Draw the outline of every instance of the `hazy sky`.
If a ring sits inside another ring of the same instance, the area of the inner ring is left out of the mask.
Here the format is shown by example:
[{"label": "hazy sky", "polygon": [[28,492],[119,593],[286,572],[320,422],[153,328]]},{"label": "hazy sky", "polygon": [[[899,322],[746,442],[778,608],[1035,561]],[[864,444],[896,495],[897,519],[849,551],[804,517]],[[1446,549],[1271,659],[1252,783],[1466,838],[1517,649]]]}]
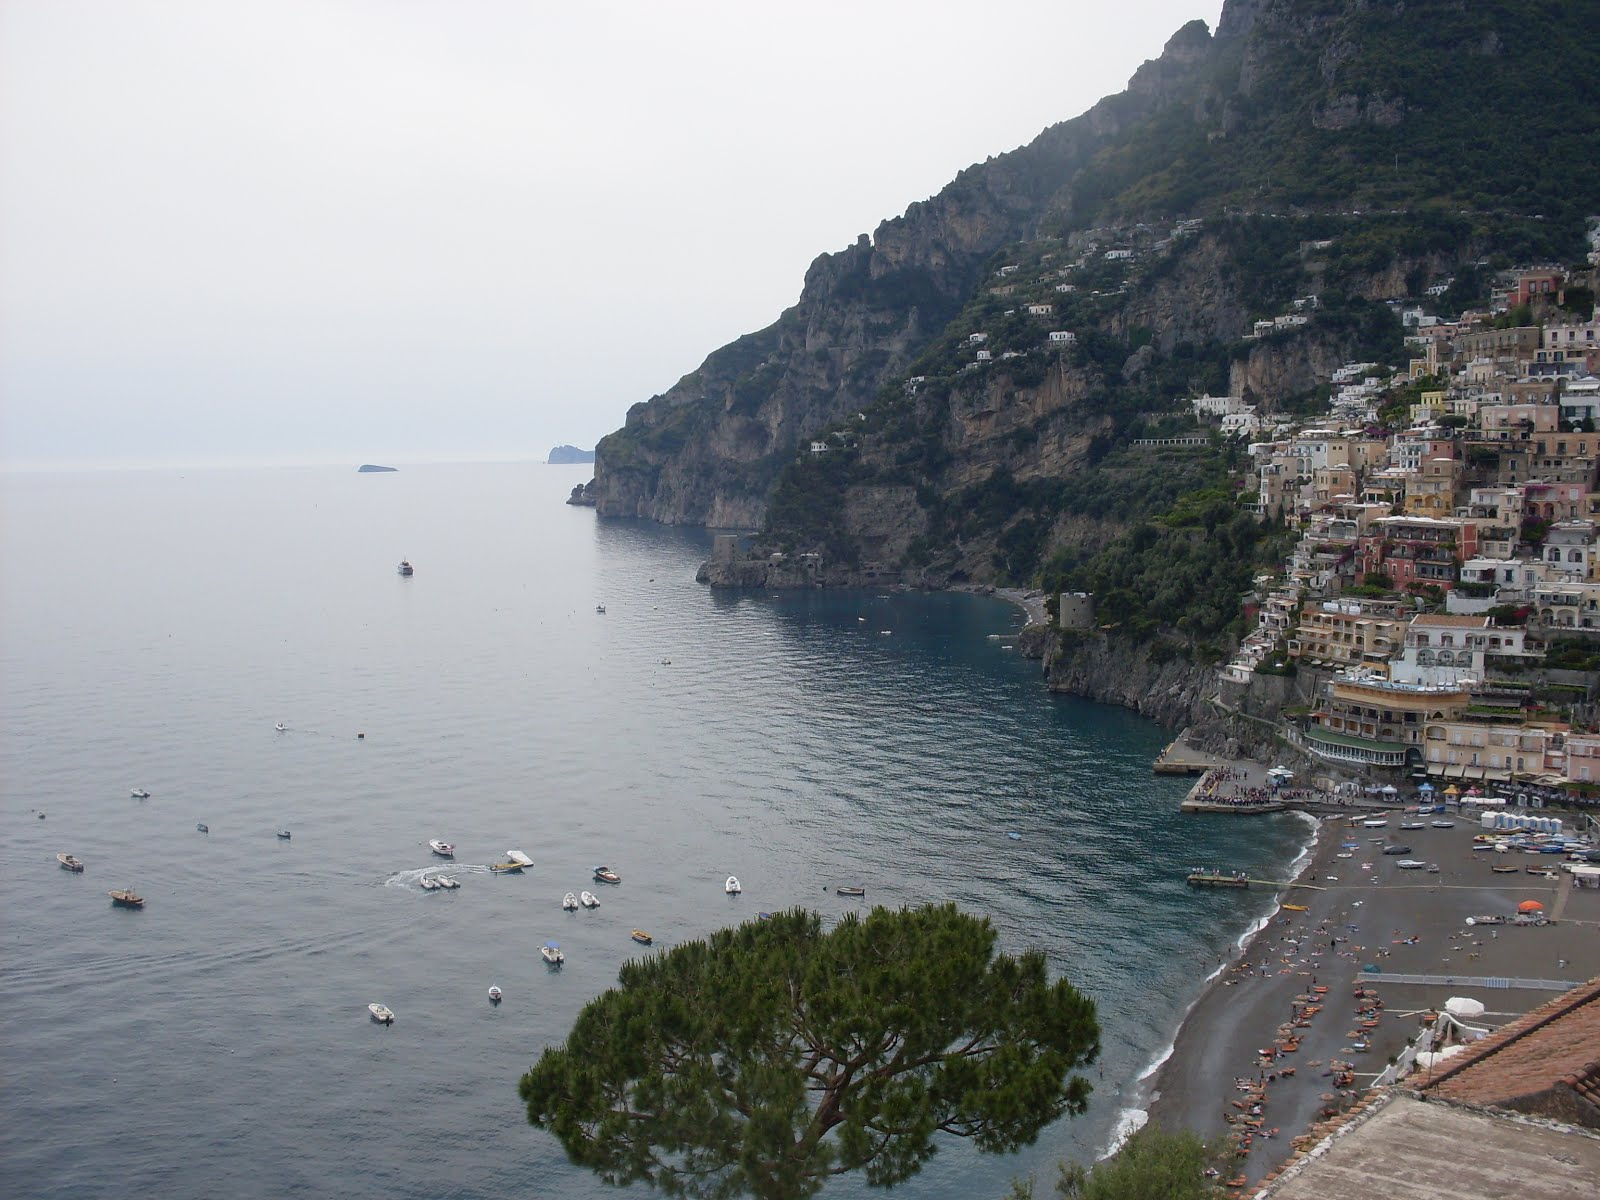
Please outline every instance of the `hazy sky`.
[{"label": "hazy sky", "polygon": [[1189,18],[1215,23],[1221,0],[995,0],[544,2],[537,0],[0,0],[0,463],[7,466],[540,457],[562,441],[586,446],[621,423],[628,406],[668,387],[720,344],[767,324],[797,299],[807,264],[936,192],[965,166],[1015,147],[1115,90]]}]

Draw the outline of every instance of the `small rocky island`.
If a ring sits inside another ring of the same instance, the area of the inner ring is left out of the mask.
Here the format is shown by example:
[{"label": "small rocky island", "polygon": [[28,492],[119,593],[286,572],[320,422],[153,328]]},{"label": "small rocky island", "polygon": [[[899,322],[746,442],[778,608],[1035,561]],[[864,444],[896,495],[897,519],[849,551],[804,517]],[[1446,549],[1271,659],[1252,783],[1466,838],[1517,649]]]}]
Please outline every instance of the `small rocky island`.
[{"label": "small rocky island", "polygon": [[375,473],[394,472],[398,470],[396,467],[372,464],[362,464],[358,469],[358,473]]},{"label": "small rocky island", "polygon": [[547,465],[560,465],[591,464],[595,463],[595,452],[591,450],[585,450],[569,445],[560,445],[551,450],[547,459]]}]

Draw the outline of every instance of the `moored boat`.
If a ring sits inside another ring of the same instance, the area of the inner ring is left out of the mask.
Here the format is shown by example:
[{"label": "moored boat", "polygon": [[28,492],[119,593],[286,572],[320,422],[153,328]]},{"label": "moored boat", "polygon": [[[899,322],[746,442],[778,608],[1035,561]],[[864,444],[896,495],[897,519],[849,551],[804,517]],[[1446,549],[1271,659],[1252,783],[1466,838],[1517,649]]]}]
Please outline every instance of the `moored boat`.
[{"label": "moored boat", "polygon": [[503,997],[503,991],[497,986],[491,986],[488,990],[488,997],[491,1003],[498,1005],[501,1001]]},{"label": "moored boat", "polygon": [[520,873],[523,868],[523,864],[513,861],[505,861],[491,864],[490,865],[490,871],[497,873]]},{"label": "moored boat", "polygon": [[607,866],[601,865],[594,868],[593,876],[596,881],[612,884],[620,883],[620,875]]},{"label": "moored boat", "polygon": [[640,929],[632,929],[630,936],[635,942],[646,945],[652,944],[653,940],[650,934]]},{"label": "moored boat", "polygon": [[584,908],[593,908],[598,907],[600,903],[597,897],[591,891],[585,890],[580,893],[580,900]]},{"label": "moored boat", "polygon": [[380,1003],[370,1003],[366,1006],[372,1019],[388,1026],[394,1023],[394,1013],[386,1006]]},{"label": "moored boat", "polygon": [[519,850],[513,849],[505,852],[507,859],[520,865],[525,867],[534,865],[533,859],[525,853]]},{"label": "moored boat", "polygon": [[562,906],[564,910],[571,911],[576,910],[579,906],[579,901],[576,895],[571,892],[567,892],[562,899]]},{"label": "moored boat", "polygon": [[866,888],[859,886],[840,886],[835,888],[836,895],[847,896],[864,897],[866,893]]},{"label": "moored boat", "polygon": [[275,723],[275,730],[279,732],[284,732],[288,730],[286,726],[282,721]]},{"label": "moored boat", "polygon": [[730,895],[742,892],[742,886],[736,876],[729,875],[725,883],[725,892]]},{"label": "moored boat", "polygon": [[64,869],[80,874],[84,869],[84,863],[69,853],[58,853],[56,856],[60,865]]},{"label": "moored boat", "polygon": [[431,839],[428,844],[433,853],[438,856],[450,858],[454,856],[455,848],[452,844],[439,839]]},{"label": "moored boat", "polygon": [[146,799],[150,797],[150,793],[146,790],[141,788],[135,788],[130,791],[131,798]]},{"label": "moored boat", "polygon": [[284,828],[276,831],[276,838],[283,840],[289,840],[292,836],[290,830]]},{"label": "moored boat", "polygon": [[108,893],[115,906],[131,908],[142,908],[145,900],[130,889],[110,890]]},{"label": "moored boat", "polygon": [[399,564],[397,569],[399,574],[403,576],[409,576],[413,575],[414,571],[413,567],[409,560],[403,559]]},{"label": "moored boat", "polygon": [[208,824],[202,822],[196,824],[196,831],[204,833],[209,833],[209,828]]},{"label": "moored boat", "polygon": [[1447,829],[1455,827],[1455,822],[1448,820],[1435,820],[1429,823],[1434,828]]},{"label": "moored boat", "polygon": [[547,941],[539,950],[547,964],[554,966],[560,966],[564,961],[564,954],[557,943]]}]

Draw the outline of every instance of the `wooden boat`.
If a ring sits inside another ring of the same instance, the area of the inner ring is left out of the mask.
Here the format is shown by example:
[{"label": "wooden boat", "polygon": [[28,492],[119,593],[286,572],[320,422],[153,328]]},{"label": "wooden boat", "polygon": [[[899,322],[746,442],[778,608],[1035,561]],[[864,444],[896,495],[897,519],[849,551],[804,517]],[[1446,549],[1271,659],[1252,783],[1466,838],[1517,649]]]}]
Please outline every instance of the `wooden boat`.
[{"label": "wooden boat", "polygon": [[1519,869],[1515,865],[1509,864],[1496,864],[1491,867],[1492,873],[1499,873],[1503,874],[1518,873]]},{"label": "wooden boat", "polygon": [[1285,904],[1281,906],[1285,911],[1304,912],[1308,911],[1308,906],[1296,904]]},{"label": "wooden boat", "polygon": [[633,929],[630,935],[633,940],[641,944],[648,945],[652,944],[653,939],[648,933],[639,929]]},{"label": "wooden boat", "polygon": [[616,884],[620,884],[620,876],[608,866],[601,865],[594,868],[593,875],[595,881]]},{"label": "wooden boat", "polygon": [[523,869],[524,864],[513,861],[505,861],[491,864],[490,865],[490,871],[498,873],[520,873]]},{"label": "wooden boat", "polygon": [[394,1023],[394,1013],[382,1003],[371,1003],[366,1006],[373,1020],[377,1021],[387,1026]]},{"label": "wooden boat", "polygon": [[145,900],[130,889],[122,890],[112,890],[107,892],[115,906],[131,908],[142,908]]},{"label": "wooden boat", "polygon": [[864,897],[866,893],[866,888],[858,886],[840,886],[835,889],[837,895],[844,896],[849,896]]},{"label": "wooden boat", "polygon": [[84,864],[74,856],[68,853],[59,853],[56,855],[59,865],[64,869],[80,874],[84,869]]}]

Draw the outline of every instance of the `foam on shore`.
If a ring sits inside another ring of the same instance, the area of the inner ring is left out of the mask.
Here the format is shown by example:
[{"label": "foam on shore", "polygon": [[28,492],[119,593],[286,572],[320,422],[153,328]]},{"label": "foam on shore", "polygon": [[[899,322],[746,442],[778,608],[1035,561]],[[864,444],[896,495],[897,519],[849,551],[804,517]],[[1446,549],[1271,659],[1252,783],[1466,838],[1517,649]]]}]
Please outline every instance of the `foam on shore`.
[{"label": "foam on shore", "polygon": [[[1201,988],[1179,1018],[1171,1039],[1136,1078],[1129,1090],[1136,1103],[1120,1109],[1107,1145],[1097,1158],[1104,1159],[1114,1154],[1129,1137],[1149,1121],[1149,1106],[1160,1095],[1149,1084],[1174,1053],[1179,1035],[1193,1010],[1215,985],[1215,981],[1247,954],[1251,944],[1281,911],[1284,889],[1276,893],[1270,909],[1253,919],[1235,941],[1233,953],[1224,959],[1206,976]],[[1325,822],[1310,813],[1296,810],[1295,814],[1310,825],[1309,835],[1300,852],[1290,864],[1289,882],[1297,881],[1314,859]]]}]

